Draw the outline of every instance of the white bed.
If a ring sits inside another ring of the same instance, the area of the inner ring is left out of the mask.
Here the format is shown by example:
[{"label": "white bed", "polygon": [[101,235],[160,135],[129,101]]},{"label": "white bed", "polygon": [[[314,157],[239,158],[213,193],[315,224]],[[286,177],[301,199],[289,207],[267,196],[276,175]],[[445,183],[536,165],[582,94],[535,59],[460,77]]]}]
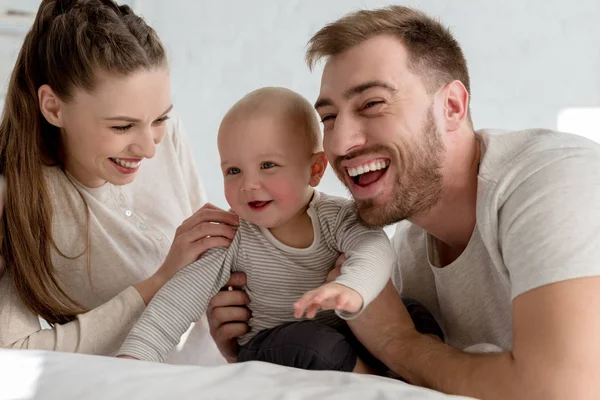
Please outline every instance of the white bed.
[{"label": "white bed", "polygon": [[447,396],[430,390],[419,388],[389,379],[347,373],[306,371],[255,362],[214,367],[178,366],[104,357],[36,351],[0,350],[0,399],[112,400],[117,399],[258,399],[262,400],[277,399],[285,400],[310,399],[397,399],[425,400],[464,399],[463,397]]}]

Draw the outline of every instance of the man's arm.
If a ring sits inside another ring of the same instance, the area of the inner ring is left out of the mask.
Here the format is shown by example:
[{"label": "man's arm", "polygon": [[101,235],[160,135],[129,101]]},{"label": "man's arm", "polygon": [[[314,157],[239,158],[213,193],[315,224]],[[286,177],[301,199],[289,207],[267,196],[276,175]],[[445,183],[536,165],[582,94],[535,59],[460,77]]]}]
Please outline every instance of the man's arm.
[{"label": "man's arm", "polygon": [[397,293],[391,283],[360,317],[349,322],[353,331],[361,342],[378,358],[395,372],[412,383],[447,393],[486,399],[590,399],[600,394],[600,380],[597,375],[600,370],[600,311],[600,278],[595,277],[565,281],[532,290],[515,299],[513,310],[514,347],[512,352],[489,354],[471,354],[460,351],[416,331]]},{"label": "man's arm", "polygon": [[522,180],[511,187],[498,211],[499,248],[510,277],[513,292],[512,313],[513,348],[511,352],[491,354],[467,354],[416,333],[391,284],[357,321],[350,321],[352,329],[368,348],[394,371],[415,383],[446,392],[488,399],[590,399],[600,395],[600,255],[600,174],[600,159],[595,149],[557,149],[554,158],[544,154],[544,160],[553,160],[522,171]]}]

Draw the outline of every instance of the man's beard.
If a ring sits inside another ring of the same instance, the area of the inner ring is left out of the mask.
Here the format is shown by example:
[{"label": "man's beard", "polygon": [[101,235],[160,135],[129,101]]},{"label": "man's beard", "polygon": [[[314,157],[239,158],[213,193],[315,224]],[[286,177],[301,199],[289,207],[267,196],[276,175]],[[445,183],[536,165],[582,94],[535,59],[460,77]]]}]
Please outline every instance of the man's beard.
[{"label": "man's beard", "polygon": [[379,204],[377,198],[362,200],[355,200],[359,219],[363,225],[381,227],[420,215],[426,214],[441,199],[443,188],[442,159],[445,148],[436,126],[432,107],[429,107],[421,133],[421,141],[413,145],[407,153],[402,166],[405,171],[400,171],[401,165],[393,164],[389,166],[397,168],[397,179],[392,188],[393,198],[389,201]]}]

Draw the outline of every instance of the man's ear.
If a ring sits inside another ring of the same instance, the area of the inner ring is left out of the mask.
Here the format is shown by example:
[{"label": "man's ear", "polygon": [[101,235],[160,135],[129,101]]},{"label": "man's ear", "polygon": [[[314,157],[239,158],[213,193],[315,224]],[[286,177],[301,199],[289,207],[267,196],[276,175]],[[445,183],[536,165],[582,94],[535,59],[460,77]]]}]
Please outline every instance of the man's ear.
[{"label": "man's ear", "polygon": [[323,151],[313,154],[312,158],[311,171],[310,181],[309,182],[310,186],[314,187],[318,186],[325,172],[328,162]]},{"label": "man's ear", "polygon": [[444,103],[444,119],[446,130],[451,132],[459,129],[464,119],[468,118],[469,98],[469,94],[462,82],[457,80],[450,83],[445,90]]},{"label": "man's ear", "polygon": [[62,112],[62,102],[49,85],[45,84],[38,89],[39,106],[42,114],[49,123],[60,128],[64,127]]}]

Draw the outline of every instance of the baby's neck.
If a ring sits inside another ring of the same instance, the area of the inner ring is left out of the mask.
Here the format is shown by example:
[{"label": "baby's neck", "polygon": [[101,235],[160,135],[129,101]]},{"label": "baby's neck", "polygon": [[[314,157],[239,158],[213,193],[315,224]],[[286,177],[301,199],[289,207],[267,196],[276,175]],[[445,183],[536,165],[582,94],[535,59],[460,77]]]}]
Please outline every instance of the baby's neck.
[{"label": "baby's neck", "polygon": [[308,206],[294,217],[285,223],[269,230],[276,239],[287,246],[295,248],[307,248],[311,246],[314,240],[314,231],[312,221],[307,212]]}]

